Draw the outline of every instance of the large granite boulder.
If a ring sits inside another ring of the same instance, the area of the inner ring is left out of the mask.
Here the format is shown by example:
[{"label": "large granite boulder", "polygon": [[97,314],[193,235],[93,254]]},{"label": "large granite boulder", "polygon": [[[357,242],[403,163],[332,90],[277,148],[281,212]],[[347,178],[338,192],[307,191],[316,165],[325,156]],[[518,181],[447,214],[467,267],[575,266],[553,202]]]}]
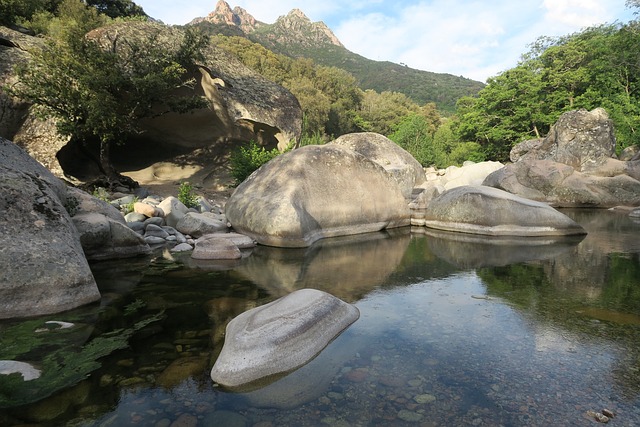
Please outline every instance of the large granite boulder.
[{"label": "large granite boulder", "polygon": [[264,165],[238,186],[226,204],[225,211],[228,220],[236,231],[251,237],[260,244],[285,247],[306,247],[321,238],[356,234],[409,225],[410,221],[408,205],[397,182],[380,166],[352,150],[333,144],[321,146],[306,146],[279,156]]},{"label": "large granite boulder", "polygon": [[446,190],[465,185],[481,185],[488,175],[500,169],[504,166],[502,163],[493,161],[476,162],[468,161],[461,166],[450,166],[445,169],[437,170],[431,168],[427,170],[427,181],[419,187],[427,188],[437,186]]},{"label": "large granite boulder", "polygon": [[0,256],[0,265],[4,266],[0,272],[0,318],[35,316],[63,311],[98,300],[101,296],[83,252],[79,237],[71,218],[66,209],[70,204],[65,184],[53,176],[50,172],[10,141],[0,138],[0,234],[3,240]]},{"label": "large granite boulder", "polygon": [[255,386],[259,380],[266,380],[280,374],[289,372],[303,365],[312,359],[326,347],[328,343],[359,318],[359,311],[356,307],[322,291],[311,289],[301,289],[277,300],[245,312],[234,318],[227,326],[224,346],[211,371],[212,380],[221,385],[232,388]]},{"label": "large granite boulder", "polygon": [[432,200],[425,214],[424,225],[430,228],[467,233],[500,236],[553,236],[586,234],[585,230],[573,220],[544,203],[529,200],[494,188],[482,186],[461,186],[447,191]]},{"label": "large granite boulder", "polygon": [[512,163],[488,176],[482,184],[502,189],[529,199],[547,202],[560,207],[611,207],[621,205],[640,206],[640,160],[621,161],[615,158],[615,138],[612,123],[605,110],[599,108],[590,112],[583,110],[571,111],[563,114],[544,139],[526,141],[514,147],[511,152]]},{"label": "large granite boulder", "polygon": [[346,147],[355,151],[383,167],[399,184],[405,198],[410,198],[414,187],[421,185],[426,181],[425,172],[421,165],[412,155],[395,143],[383,135],[371,132],[365,132],[361,133],[354,133],[343,135],[339,137],[330,143]]},{"label": "large granite boulder", "polygon": [[[119,171],[140,171],[164,163],[188,171],[189,175],[179,178],[195,183],[191,176],[197,173],[204,179],[218,166],[209,160],[222,158],[238,142],[255,141],[269,148],[276,147],[283,149],[293,140],[299,140],[302,123],[302,111],[297,98],[286,89],[244,66],[236,57],[210,43],[204,53],[205,58],[199,68],[187,71],[195,83],[191,89],[186,87],[176,90],[176,95],[192,95],[201,96],[208,101],[209,107],[196,110],[187,114],[167,113],[140,121],[141,132],[123,144],[112,148],[112,159]],[[80,146],[78,141],[70,141],[58,137],[53,121],[43,122],[28,110],[28,106],[0,92],[0,103],[3,113],[0,117],[0,135],[13,140],[57,176],[88,181],[101,174],[96,162],[98,146]],[[184,30],[152,22],[122,22],[94,30],[88,36],[102,43],[109,49],[115,46],[119,55],[128,55],[129,41],[154,39],[171,49],[177,48],[185,35]],[[27,48],[41,43],[41,39],[28,36],[0,27],[0,79],[0,83],[15,81],[12,64],[29,60]],[[117,37],[119,43],[110,43]]]}]

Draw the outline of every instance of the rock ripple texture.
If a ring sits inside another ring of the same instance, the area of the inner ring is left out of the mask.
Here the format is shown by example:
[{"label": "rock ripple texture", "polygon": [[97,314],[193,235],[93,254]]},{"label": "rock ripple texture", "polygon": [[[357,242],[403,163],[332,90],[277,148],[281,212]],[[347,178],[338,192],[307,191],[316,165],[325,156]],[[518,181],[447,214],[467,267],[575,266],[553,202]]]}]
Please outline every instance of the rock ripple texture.
[{"label": "rock ripple texture", "polygon": [[323,146],[308,146],[280,155],[261,167],[236,188],[225,207],[226,216],[235,230],[252,238],[262,245],[285,247],[305,247],[322,238],[356,234],[409,225],[410,215],[408,205],[397,182],[379,165],[350,149],[331,144]]},{"label": "rock ripple texture", "polygon": [[301,289],[268,304],[247,311],[234,318],[227,326],[224,346],[211,371],[211,378],[217,383],[227,387],[236,388],[253,384],[262,379],[291,371],[303,365],[312,359],[326,347],[328,343],[359,318],[359,311],[356,307],[322,291],[311,289]]},{"label": "rock ripple texture", "polygon": [[542,236],[587,234],[585,230],[573,220],[544,203],[530,200],[493,188],[484,186],[461,186],[448,191],[433,199],[430,204],[425,216],[425,225],[431,228],[468,233],[501,236]]}]

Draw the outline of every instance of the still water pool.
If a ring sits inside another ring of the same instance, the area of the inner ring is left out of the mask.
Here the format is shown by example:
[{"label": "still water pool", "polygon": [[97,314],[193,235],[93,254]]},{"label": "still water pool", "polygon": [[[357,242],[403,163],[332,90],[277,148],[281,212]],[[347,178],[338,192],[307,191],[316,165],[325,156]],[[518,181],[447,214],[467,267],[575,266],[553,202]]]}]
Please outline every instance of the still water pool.
[{"label": "still water pool", "polygon": [[[565,212],[589,230],[587,237],[567,239],[501,239],[409,229],[321,241],[306,250],[259,247],[237,264],[201,263],[159,252],[154,257],[92,265],[103,296],[100,304],[41,318],[0,323],[0,360],[26,361],[43,371],[41,378],[23,383],[20,376],[0,376],[0,425],[137,426],[462,426],[597,426],[592,413],[608,410],[616,414],[609,426],[640,426],[640,225],[622,212],[579,210]],[[223,345],[225,326],[235,315],[301,288],[319,288],[358,306],[362,317],[305,366],[257,390],[234,394],[213,385],[208,373]]]}]

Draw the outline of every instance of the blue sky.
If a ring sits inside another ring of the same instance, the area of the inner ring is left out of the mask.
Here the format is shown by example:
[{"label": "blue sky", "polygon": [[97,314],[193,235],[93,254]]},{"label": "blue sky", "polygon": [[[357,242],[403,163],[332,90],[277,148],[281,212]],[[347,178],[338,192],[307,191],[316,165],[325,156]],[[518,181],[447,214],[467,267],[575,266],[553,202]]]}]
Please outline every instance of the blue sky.
[{"label": "blue sky", "polygon": [[[527,46],[540,36],[555,36],[573,33],[585,27],[604,23],[627,22],[633,18],[632,11],[625,7],[625,0],[401,0],[392,1],[378,0],[325,0],[317,2],[292,0],[226,0],[231,7],[240,6],[261,22],[271,23],[294,8],[300,9],[313,21],[324,21],[348,49],[370,59],[406,64],[412,68],[454,74],[482,81],[516,65],[522,53],[527,52]],[[187,0],[183,2],[172,0],[134,0],[151,16],[168,24],[184,24],[197,17],[205,16],[215,9],[217,0]]]}]

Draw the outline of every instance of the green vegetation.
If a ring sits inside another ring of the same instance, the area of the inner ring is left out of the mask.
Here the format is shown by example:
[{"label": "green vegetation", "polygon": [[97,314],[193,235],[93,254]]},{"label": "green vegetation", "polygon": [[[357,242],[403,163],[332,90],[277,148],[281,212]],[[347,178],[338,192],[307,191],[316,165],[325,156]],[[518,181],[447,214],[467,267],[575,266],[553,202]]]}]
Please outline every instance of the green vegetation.
[{"label": "green vegetation", "polygon": [[[104,186],[124,181],[110,163],[110,148],[137,133],[139,119],[171,112],[186,112],[205,105],[203,98],[195,95],[189,77],[208,42],[233,54],[247,66],[293,92],[303,109],[302,137],[295,146],[324,143],[345,133],[367,131],[384,134],[409,151],[422,165],[444,167],[469,161],[495,160],[506,161],[512,147],[523,140],[544,137],[562,113],[573,109],[605,107],[615,124],[618,149],[637,144],[640,121],[640,27],[639,21],[595,27],[562,37],[537,39],[515,67],[489,79],[486,86],[452,76],[421,72],[399,65],[367,60],[325,40],[311,28],[306,28],[304,37],[295,37],[275,25],[262,27],[247,36],[239,28],[202,23],[197,26],[214,35],[209,39],[188,26],[185,38],[172,51],[160,45],[157,32],[138,42],[127,40],[127,48],[115,53],[120,41],[116,36],[102,40],[105,46],[85,36],[92,28],[113,25],[124,19],[144,19],[144,11],[129,0],[96,1],[66,0],[0,0],[0,20],[7,25],[20,25],[49,36],[43,50],[33,52],[33,61],[17,70],[21,82],[7,91],[33,103],[42,116],[56,119],[59,133],[99,154],[99,164],[106,178]],[[234,178],[240,182],[277,153],[252,143],[232,156]],[[166,96],[177,89],[187,89],[183,98]],[[627,6],[640,10],[640,2],[627,0]]]},{"label": "green vegetation", "polygon": [[50,20],[46,32],[51,35],[42,50],[33,51],[31,61],[16,70],[21,83],[9,89],[12,94],[32,103],[43,118],[55,118],[59,134],[75,139],[81,146],[99,151],[99,165],[108,185],[129,182],[117,172],[111,163],[110,150],[112,145],[122,142],[138,132],[138,122],[141,118],[161,115],[167,112],[186,112],[206,105],[204,99],[195,94],[178,97],[168,95],[179,88],[191,88],[193,83],[187,72],[195,70],[195,62],[201,58],[201,50],[208,42],[207,38],[193,31],[187,31],[179,46],[171,51],[159,41],[160,27],[149,25],[149,33],[143,38],[121,41],[116,31],[100,40],[84,37],[88,31],[109,22],[109,18],[78,0],[64,0],[57,9],[56,19]]},{"label": "green vegetation", "polygon": [[194,192],[192,185],[188,182],[182,182],[179,187],[178,198],[179,201],[189,208],[194,208],[198,206],[198,201],[197,197]]},{"label": "green vegetation", "polygon": [[[119,349],[128,347],[130,337],[136,332],[164,317],[164,312],[159,312],[129,325],[87,340],[91,330],[80,324],[68,329],[42,331],[42,320],[26,321],[4,329],[0,335],[0,360],[29,360],[29,356],[41,352],[46,355],[38,367],[42,373],[39,378],[25,382],[20,374],[5,375],[0,382],[0,408],[13,407],[37,401],[49,396],[59,390],[67,388],[87,378],[91,373],[101,366],[100,359]],[[125,308],[125,317],[143,307],[135,302]],[[81,345],[75,344],[86,340],[86,344]]]},{"label": "green vegetation", "polygon": [[637,132],[640,125],[640,54],[637,47],[640,43],[640,24],[636,21],[625,25],[615,24],[589,28],[571,35],[555,38],[539,38],[531,47],[517,66],[489,80],[487,85],[476,98],[463,98],[459,100],[455,129],[459,138],[480,144],[487,158],[505,161],[512,146],[524,140],[544,136],[563,112],[581,108],[590,110],[597,107],[605,108],[614,122],[619,149],[639,143]]},{"label": "green vegetation", "polygon": [[231,163],[231,173],[237,184],[240,184],[256,170],[261,166],[277,156],[281,154],[279,150],[275,148],[271,150],[267,150],[252,140],[246,147],[241,147],[232,153],[230,161]]},{"label": "green vegetation", "polygon": [[325,35],[313,34],[318,29],[310,28],[303,21],[299,27],[303,30],[303,34],[293,34],[289,28],[282,26],[278,23],[260,26],[255,32],[246,35],[237,27],[213,23],[204,21],[195,25],[212,35],[240,36],[260,45],[269,51],[293,59],[309,59],[320,66],[341,69],[353,76],[357,85],[364,90],[372,90],[378,92],[395,92],[403,94],[419,105],[435,103],[440,111],[448,115],[454,114],[456,101],[461,97],[475,95],[484,85],[480,82],[449,74],[428,72],[389,62],[374,61],[353,53],[343,47],[335,45],[328,41]]}]

